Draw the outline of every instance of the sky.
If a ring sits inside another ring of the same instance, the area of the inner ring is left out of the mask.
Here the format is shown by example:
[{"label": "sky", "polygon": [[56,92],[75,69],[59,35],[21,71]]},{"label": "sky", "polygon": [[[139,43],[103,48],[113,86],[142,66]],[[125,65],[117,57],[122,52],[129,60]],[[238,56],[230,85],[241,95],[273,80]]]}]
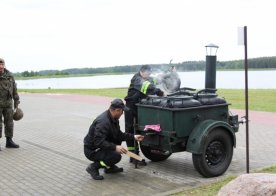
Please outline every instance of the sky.
[{"label": "sky", "polygon": [[248,58],[268,56],[275,56],[276,38],[276,29],[274,21],[276,14],[272,0],[149,0],[11,0],[0,0],[0,19],[1,23],[0,38],[0,57],[5,59],[7,69],[13,72],[49,70],[54,69],[61,70],[70,68],[99,67],[105,67],[125,65],[152,64],[169,63],[172,58],[172,63],[179,63],[187,61],[205,60],[206,53],[205,46],[211,43],[219,46],[217,53],[217,61],[244,59],[244,46],[238,44],[238,27],[247,26],[248,46]]}]

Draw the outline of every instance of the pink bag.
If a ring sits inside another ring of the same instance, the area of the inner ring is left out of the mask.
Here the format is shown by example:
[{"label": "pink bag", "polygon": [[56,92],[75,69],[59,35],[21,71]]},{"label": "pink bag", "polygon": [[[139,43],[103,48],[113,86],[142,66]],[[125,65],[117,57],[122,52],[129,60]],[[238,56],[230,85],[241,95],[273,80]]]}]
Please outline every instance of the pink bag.
[{"label": "pink bag", "polygon": [[160,124],[155,124],[157,125],[145,125],[144,131],[152,130],[157,132],[161,132],[161,129]]}]

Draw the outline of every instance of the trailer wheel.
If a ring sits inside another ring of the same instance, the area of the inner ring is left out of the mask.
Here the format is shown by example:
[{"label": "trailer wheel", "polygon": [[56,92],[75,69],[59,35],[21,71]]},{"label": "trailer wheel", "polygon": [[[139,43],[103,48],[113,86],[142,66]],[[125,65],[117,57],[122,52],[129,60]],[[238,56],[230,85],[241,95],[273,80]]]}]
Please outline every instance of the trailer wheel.
[{"label": "trailer wheel", "polygon": [[231,162],[233,153],[233,144],[232,139],[229,133],[222,129],[217,128],[213,130],[212,130],[207,137],[206,143],[204,145],[202,154],[194,154],[192,155],[194,167],[199,173],[205,177],[213,177],[221,175],[227,170]]},{"label": "trailer wheel", "polygon": [[163,161],[167,159],[171,154],[171,153],[168,154],[154,153],[155,150],[148,146],[141,145],[140,147],[142,152],[146,158],[147,158],[154,162]]}]

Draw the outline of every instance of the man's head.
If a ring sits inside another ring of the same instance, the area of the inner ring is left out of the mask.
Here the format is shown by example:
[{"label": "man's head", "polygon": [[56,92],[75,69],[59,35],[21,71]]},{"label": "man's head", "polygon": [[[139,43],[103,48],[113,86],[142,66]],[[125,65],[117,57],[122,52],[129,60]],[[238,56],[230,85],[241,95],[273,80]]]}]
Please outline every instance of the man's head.
[{"label": "man's head", "polygon": [[140,75],[143,76],[141,77],[145,79],[149,78],[149,77],[151,73],[151,67],[148,65],[143,65],[140,69]]},{"label": "man's head", "polygon": [[109,107],[112,117],[115,119],[119,119],[123,113],[123,111],[128,111],[129,109],[129,108],[125,106],[124,102],[120,99],[115,99],[111,102],[110,109]]},{"label": "man's head", "polygon": [[0,73],[4,73],[5,63],[4,59],[0,58]]}]

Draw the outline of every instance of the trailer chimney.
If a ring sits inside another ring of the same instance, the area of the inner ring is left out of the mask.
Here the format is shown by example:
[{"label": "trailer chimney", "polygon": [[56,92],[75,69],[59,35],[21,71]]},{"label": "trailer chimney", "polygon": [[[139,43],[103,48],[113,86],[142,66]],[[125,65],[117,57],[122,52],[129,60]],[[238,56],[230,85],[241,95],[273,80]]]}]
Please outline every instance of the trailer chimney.
[{"label": "trailer chimney", "polygon": [[206,61],[205,78],[205,88],[216,89],[216,57],[217,49],[219,48],[217,45],[213,44],[209,44],[205,46],[206,48]]}]

